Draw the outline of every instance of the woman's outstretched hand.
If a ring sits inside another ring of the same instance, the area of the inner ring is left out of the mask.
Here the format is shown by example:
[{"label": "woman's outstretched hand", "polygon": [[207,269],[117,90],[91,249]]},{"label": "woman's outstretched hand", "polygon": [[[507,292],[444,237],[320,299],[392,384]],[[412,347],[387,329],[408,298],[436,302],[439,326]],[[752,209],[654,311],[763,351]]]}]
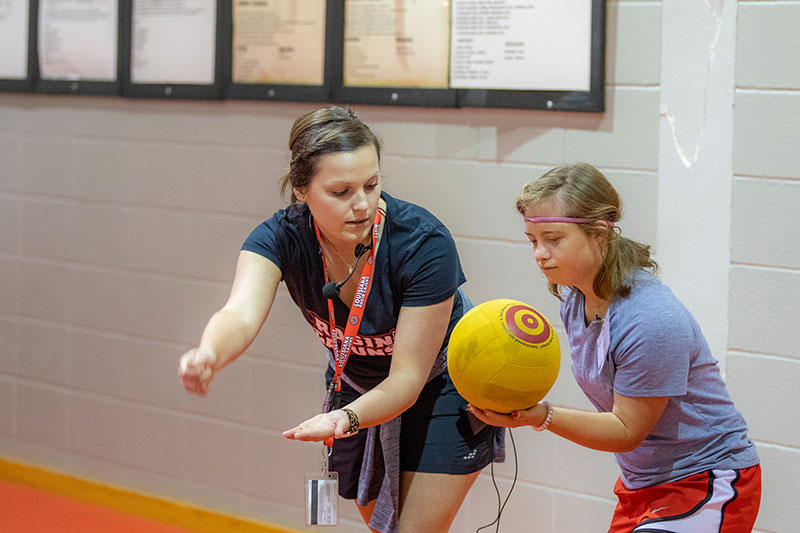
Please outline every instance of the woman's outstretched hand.
[{"label": "woman's outstretched hand", "polygon": [[214,368],[217,360],[215,355],[207,351],[201,350],[198,348],[192,348],[183,354],[179,360],[179,364],[178,373],[184,387],[188,392],[200,395],[206,395],[208,387],[214,376]]},{"label": "woman's outstretched hand", "polygon": [[329,439],[330,437],[339,438],[347,437],[350,426],[350,422],[346,413],[340,409],[326,413],[319,414],[303,422],[297,426],[282,433],[282,435],[288,439],[305,441],[324,441]]}]

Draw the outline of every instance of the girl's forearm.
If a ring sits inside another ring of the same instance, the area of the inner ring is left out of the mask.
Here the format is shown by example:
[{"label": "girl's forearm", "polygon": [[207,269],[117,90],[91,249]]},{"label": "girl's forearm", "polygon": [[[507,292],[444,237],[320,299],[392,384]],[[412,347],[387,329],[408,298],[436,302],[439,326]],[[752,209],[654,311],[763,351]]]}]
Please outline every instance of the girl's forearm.
[{"label": "girl's forearm", "polygon": [[[591,412],[562,407],[554,407],[552,419],[548,429],[554,433],[579,445],[597,450],[617,453],[631,451],[641,443],[641,439],[631,433],[619,417],[611,412]],[[534,420],[535,424],[541,423],[543,416]]]}]

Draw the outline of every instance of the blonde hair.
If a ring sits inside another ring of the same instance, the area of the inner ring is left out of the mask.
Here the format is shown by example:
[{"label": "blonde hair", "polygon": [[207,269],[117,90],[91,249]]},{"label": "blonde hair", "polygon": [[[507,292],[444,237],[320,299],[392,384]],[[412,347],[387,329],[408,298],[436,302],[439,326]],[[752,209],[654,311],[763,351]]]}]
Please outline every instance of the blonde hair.
[{"label": "blonde hair", "polygon": [[374,146],[380,162],[381,143],[365,123],[359,119],[354,111],[336,106],[330,106],[306,113],[295,120],[290,133],[288,145],[291,153],[291,158],[288,172],[280,179],[280,194],[284,195],[288,187],[291,191],[291,204],[299,203],[293,189],[307,187],[317,170],[317,165],[320,157],[329,153],[352,152],[368,145]]},{"label": "blonde hair", "polygon": [[[608,299],[615,295],[624,297],[630,294],[631,284],[630,273],[642,268],[657,274],[659,265],[650,257],[650,246],[622,236],[616,224],[621,216],[621,201],[616,190],[600,171],[585,162],[556,167],[525,186],[516,198],[516,208],[523,216],[530,206],[553,199],[561,210],[560,216],[612,222],[614,226],[603,226],[591,222],[579,223],[578,227],[587,235],[600,235],[606,243],[603,262],[594,279],[593,288],[598,297]],[[549,291],[561,300],[560,286],[548,282]]]}]

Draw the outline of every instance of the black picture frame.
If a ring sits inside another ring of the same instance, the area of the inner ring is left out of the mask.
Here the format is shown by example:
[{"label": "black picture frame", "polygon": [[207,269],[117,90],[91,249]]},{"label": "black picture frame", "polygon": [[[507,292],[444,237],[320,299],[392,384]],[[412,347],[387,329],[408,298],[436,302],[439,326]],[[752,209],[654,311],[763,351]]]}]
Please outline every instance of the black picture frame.
[{"label": "black picture frame", "polygon": [[343,86],[345,5],[344,0],[326,0],[324,78],[322,86],[308,85],[232,83],[233,9],[231,0],[216,0],[216,20],[214,81],[210,84],[135,83],[131,81],[133,0],[118,0],[118,75],[116,81],[42,79],[39,66],[38,31],[41,0],[29,0],[28,75],[26,79],[0,79],[0,92],[34,92],[59,94],[114,95],[145,98],[234,99],[324,102],[402,107],[483,108],[507,108],[596,113],[605,111],[606,25],[606,0],[591,0],[590,71],[589,90],[527,90],[452,88],[432,89],[408,87],[375,87]]},{"label": "black picture frame", "polygon": [[[238,83],[231,81],[225,90],[224,97],[231,99],[262,100],[307,102],[326,102],[330,101],[332,80],[335,76],[335,68],[336,61],[335,54],[337,43],[341,42],[342,28],[336,26],[335,21],[339,19],[335,12],[341,11],[342,0],[326,0],[325,43],[323,85],[283,84],[257,83]],[[233,63],[233,25],[231,16],[229,55],[229,72]]]},{"label": "black picture frame", "polygon": [[122,49],[124,41],[122,33],[124,21],[123,9],[124,1],[118,2],[117,21],[117,67],[116,80],[112,81],[80,80],[60,80],[42,78],[39,66],[38,31],[39,0],[35,0],[37,4],[36,14],[31,31],[31,41],[34,49],[36,76],[33,90],[38,93],[57,94],[102,95],[121,95],[122,88],[121,75],[123,71],[121,60],[123,58]]},{"label": "black picture frame", "polygon": [[448,88],[444,89],[410,88],[406,87],[367,87],[345,86],[343,80],[345,10],[343,0],[335,13],[331,13],[334,25],[337,29],[336,53],[332,65],[334,69],[331,92],[331,98],[333,102],[347,105],[356,104],[391,106],[443,107],[458,107],[457,90]]},{"label": "black picture frame", "polygon": [[27,60],[27,76],[23,79],[0,78],[0,92],[4,93],[11,92],[30,92],[32,91],[38,75],[38,56],[36,52],[36,44],[38,36],[38,30],[37,26],[38,16],[38,4],[39,0],[29,0],[28,35]]},{"label": "black picture frame", "polygon": [[184,99],[221,99],[230,80],[231,60],[230,48],[232,39],[231,6],[230,0],[216,0],[216,17],[214,82],[210,84],[156,83],[134,83],[131,79],[131,69],[133,6],[133,0],[124,0],[124,34],[126,42],[125,51],[125,68],[122,74],[122,94],[128,97],[149,98]]},{"label": "black picture frame", "polygon": [[592,0],[591,27],[590,87],[588,91],[521,90],[471,89],[458,89],[458,107],[503,108],[514,108],[580,112],[603,112],[605,108],[605,58],[606,36],[606,0]]}]

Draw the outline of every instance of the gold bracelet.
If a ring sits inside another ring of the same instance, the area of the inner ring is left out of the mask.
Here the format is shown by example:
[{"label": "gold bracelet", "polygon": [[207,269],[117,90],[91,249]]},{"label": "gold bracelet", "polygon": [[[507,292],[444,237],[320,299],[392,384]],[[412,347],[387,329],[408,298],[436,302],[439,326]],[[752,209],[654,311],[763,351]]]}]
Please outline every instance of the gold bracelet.
[{"label": "gold bracelet", "polygon": [[349,421],[349,428],[345,435],[351,436],[358,433],[360,424],[359,419],[356,413],[352,410],[348,408],[343,408],[343,410],[348,417]]}]

